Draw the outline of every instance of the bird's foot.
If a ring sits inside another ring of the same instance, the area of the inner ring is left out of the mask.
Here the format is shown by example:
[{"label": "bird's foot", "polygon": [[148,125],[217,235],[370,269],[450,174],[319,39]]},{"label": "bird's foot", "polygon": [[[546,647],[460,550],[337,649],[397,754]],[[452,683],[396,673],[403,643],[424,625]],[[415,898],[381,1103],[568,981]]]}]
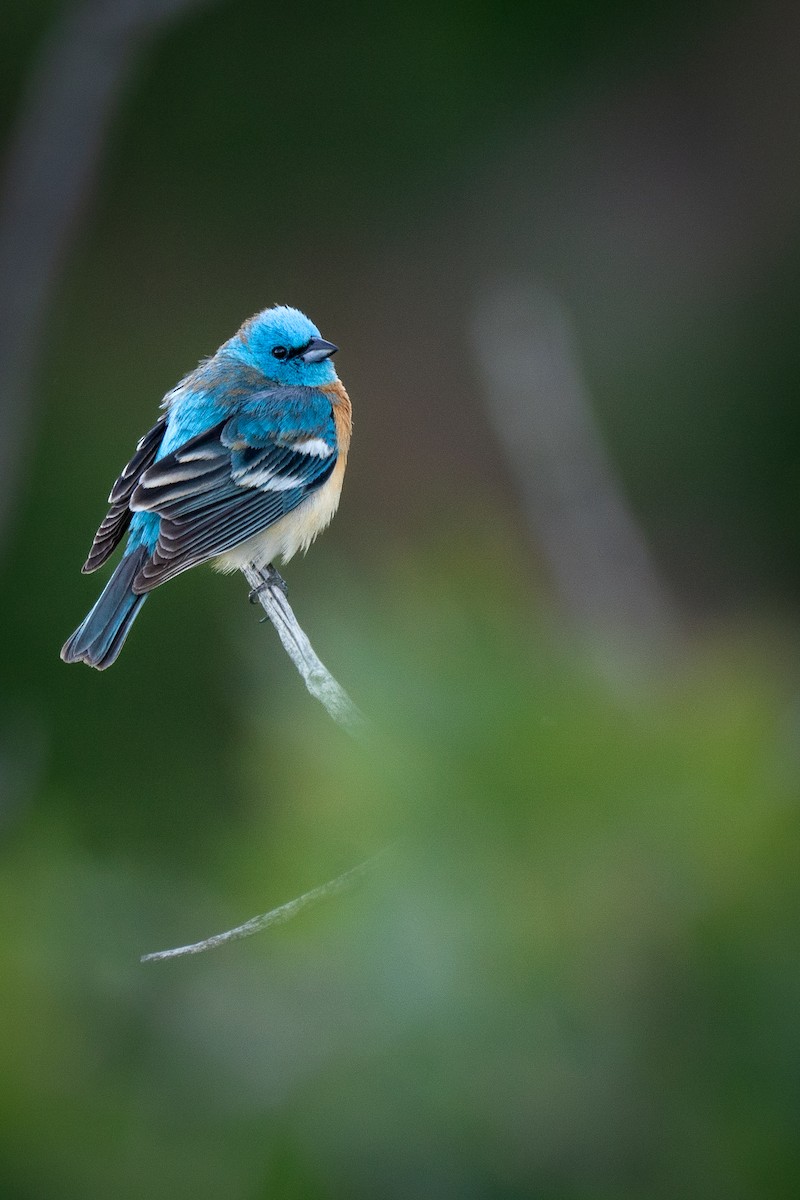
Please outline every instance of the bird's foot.
[{"label": "bird's foot", "polygon": [[286,596],[288,592],[288,587],[286,582],[274,566],[273,564],[269,564],[264,573],[263,581],[256,587],[251,590],[249,594],[249,601],[254,604],[259,603],[259,596],[262,591],[273,586],[277,586]]}]

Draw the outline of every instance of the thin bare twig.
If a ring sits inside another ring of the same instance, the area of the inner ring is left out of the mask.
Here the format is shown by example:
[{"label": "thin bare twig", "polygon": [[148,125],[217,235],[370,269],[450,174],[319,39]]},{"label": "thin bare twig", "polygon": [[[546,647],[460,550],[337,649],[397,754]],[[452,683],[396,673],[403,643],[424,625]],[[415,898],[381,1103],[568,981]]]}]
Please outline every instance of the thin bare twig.
[{"label": "thin bare twig", "polygon": [[284,924],[309,908],[324,900],[351,890],[368,872],[374,869],[383,857],[385,850],[333,879],[272,910],[251,919],[239,926],[189,945],[146,954],[139,959],[142,963],[169,959],[201,953],[236,940],[248,937],[267,929]]},{"label": "thin bare twig", "polygon": [[253,565],[243,567],[243,572],[252,590],[276,630],[285,649],[304,681],[308,690],[325,708],[333,720],[354,737],[361,737],[367,730],[366,718],[320,660],[297,620],[282,586],[274,574]]},{"label": "thin bare twig", "polygon": [[[289,603],[279,576],[268,568],[262,569],[252,564],[242,570],[252,590],[251,595],[258,600],[277,632],[283,645],[304,681],[308,690],[325,708],[334,721],[353,737],[360,737],[368,730],[365,717],[317,656],[307,636],[301,628]],[[332,880],[262,915],[254,917],[241,925],[193,944],[146,954],[140,962],[157,961],[199,953],[285,923],[318,902],[350,889],[381,859],[385,850],[365,861]]]}]

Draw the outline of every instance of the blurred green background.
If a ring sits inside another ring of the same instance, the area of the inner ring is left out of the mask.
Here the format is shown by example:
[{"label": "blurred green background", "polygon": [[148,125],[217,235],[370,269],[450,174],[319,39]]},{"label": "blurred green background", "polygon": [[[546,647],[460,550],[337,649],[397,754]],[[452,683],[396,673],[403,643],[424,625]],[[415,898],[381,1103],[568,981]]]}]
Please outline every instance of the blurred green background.
[{"label": "blurred green background", "polygon": [[[2,397],[2,436],[20,464],[3,516],[0,768],[0,1196],[14,1200],[138,1198],[521,1197],[562,1200],[700,1196],[795,1198],[800,1188],[800,995],[798,430],[800,277],[799,13],[780,4],[498,3],[273,6],[258,0],[205,1],[185,8],[138,47],[51,289],[29,383]],[[336,363],[355,403],[355,437],[341,511],[324,539],[286,572],[294,608],[323,658],[376,724],[372,742],[352,745],[309,697],[239,581],[198,569],[174,581],[148,603],[117,665],[105,675],[60,663],[57,650],[100,590],[79,572],[111,483],[169,387],[255,310],[276,301],[301,306],[342,349]],[[390,842],[397,848],[361,887],[272,932],[198,958],[140,966],[139,954],[216,933],[336,875]],[[71,8],[42,0],[5,0],[0,41],[0,127],[12,145],[47,40],[69,26]],[[628,571],[612,563],[616,503],[642,556]],[[497,407],[512,366],[521,403]],[[593,590],[607,567],[621,600]],[[587,513],[597,565],[580,549]]]}]

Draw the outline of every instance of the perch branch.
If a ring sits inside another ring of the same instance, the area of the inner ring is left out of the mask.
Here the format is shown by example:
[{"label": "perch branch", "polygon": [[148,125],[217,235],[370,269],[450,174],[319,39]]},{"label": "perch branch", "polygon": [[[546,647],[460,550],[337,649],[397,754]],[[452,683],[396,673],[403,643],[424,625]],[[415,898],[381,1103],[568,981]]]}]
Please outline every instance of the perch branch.
[{"label": "perch branch", "polygon": [[[284,583],[272,568],[261,569],[251,564],[242,569],[252,590],[251,597],[258,600],[276,630],[285,649],[304,681],[308,690],[325,708],[334,721],[354,737],[361,737],[368,727],[365,717],[317,656],[307,636],[300,626],[286,596]],[[193,944],[147,954],[141,957],[141,962],[157,961],[199,953],[285,923],[318,902],[348,890],[383,857],[381,852],[326,883],[264,914],[254,917],[241,925]]]},{"label": "perch branch", "polygon": [[243,924],[195,943],[171,949],[145,954],[139,959],[142,963],[169,959],[201,953],[236,940],[248,937],[267,929],[284,924],[307,909],[328,898],[349,891],[370,871],[374,868],[383,856],[382,852],[331,880],[261,915],[254,917]]},{"label": "perch branch", "polygon": [[279,577],[274,571],[262,570],[251,564],[242,569],[252,591],[275,629],[286,651],[303,679],[308,690],[325,708],[333,720],[354,737],[360,737],[366,732],[367,724],[364,716],[318,657],[305,633],[300,626],[290,605]]}]

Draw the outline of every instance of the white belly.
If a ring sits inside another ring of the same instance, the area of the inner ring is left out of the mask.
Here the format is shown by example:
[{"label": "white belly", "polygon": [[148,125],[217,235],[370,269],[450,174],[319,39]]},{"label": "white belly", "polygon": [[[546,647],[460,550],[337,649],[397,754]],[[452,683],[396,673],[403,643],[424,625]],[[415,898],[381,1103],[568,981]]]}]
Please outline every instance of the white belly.
[{"label": "white belly", "polygon": [[330,522],[339,504],[344,472],[344,461],[340,459],[326,483],[299,505],[297,509],[283,517],[262,532],[253,536],[215,560],[214,567],[224,572],[239,570],[246,564],[251,563],[260,568],[278,561],[286,563],[300,550],[306,551],[316,537]]}]

